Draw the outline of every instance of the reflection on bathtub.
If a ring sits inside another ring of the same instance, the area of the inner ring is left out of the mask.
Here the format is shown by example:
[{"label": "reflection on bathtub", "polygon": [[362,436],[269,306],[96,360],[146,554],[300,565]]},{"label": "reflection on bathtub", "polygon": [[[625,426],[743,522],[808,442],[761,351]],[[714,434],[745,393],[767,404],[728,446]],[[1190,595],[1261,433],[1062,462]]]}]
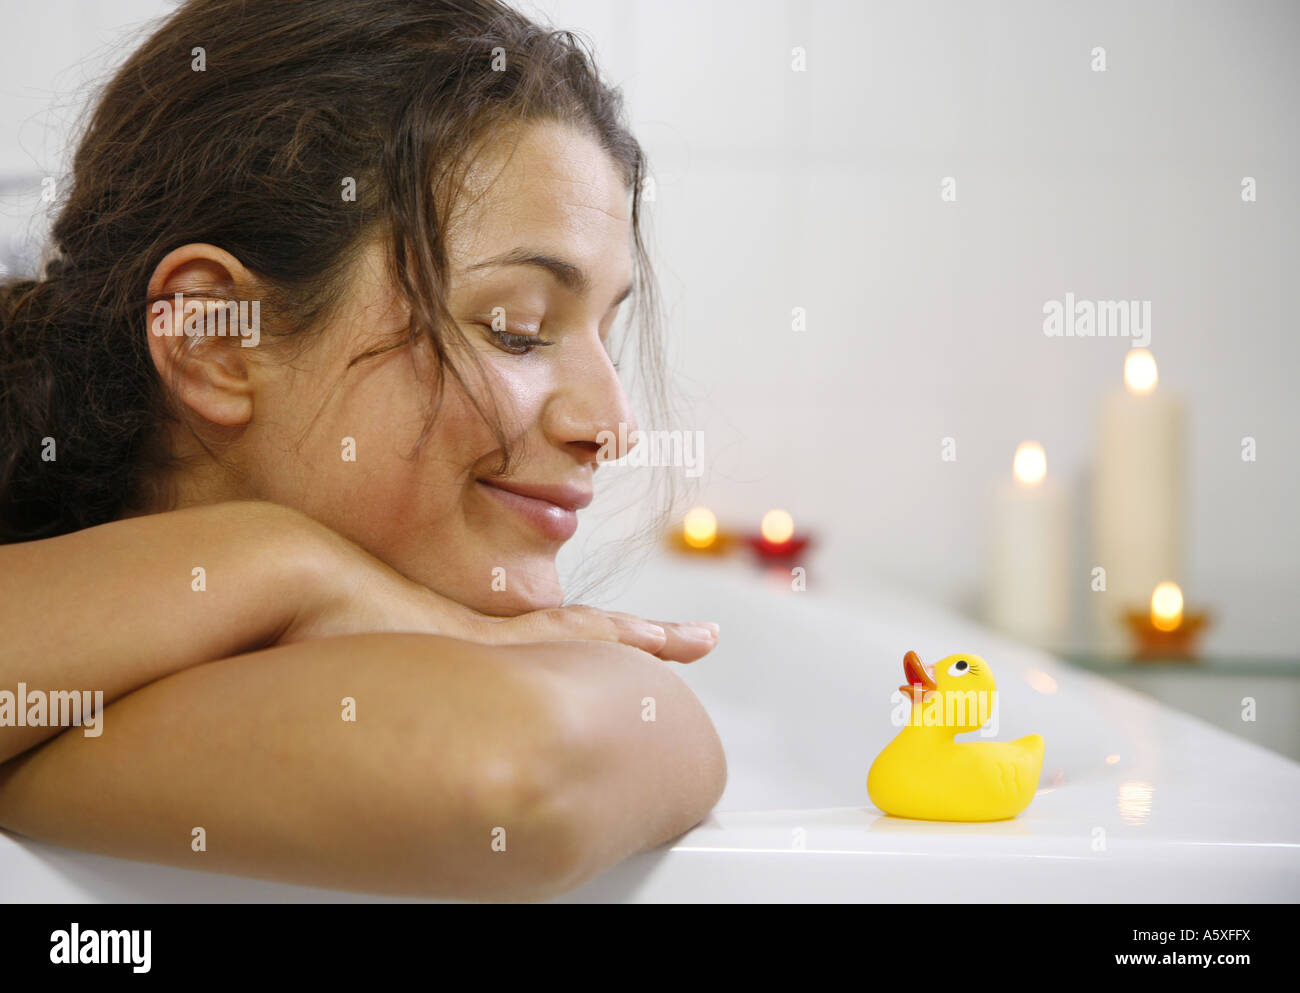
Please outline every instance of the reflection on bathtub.
[{"label": "reflection on bathtub", "polygon": [[1118,791],[1117,804],[1121,817],[1127,824],[1136,825],[1144,824],[1151,814],[1152,806],[1153,787],[1150,783],[1138,781],[1128,781],[1121,784]]}]

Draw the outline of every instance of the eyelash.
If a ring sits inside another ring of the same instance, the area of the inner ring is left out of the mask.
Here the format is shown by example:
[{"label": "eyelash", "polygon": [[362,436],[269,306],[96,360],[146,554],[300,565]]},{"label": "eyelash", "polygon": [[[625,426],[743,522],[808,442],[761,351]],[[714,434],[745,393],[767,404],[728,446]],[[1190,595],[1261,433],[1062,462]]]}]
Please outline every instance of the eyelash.
[{"label": "eyelash", "polygon": [[[551,345],[555,342],[540,339],[537,335],[518,335],[503,331],[499,331],[490,324],[483,325],[497,343],[500,348],[510,354],[519,355],[528,354],[537,347]],[[617,372],[620,368],[620,362],[611,357],[611,363]]]},{"label": "eyelash", "polygon": [[529,353],[537,347],[550,345],[554,342],[543,340],[534,335],[520,335],[498,330],[488,323],[484,326],[495,341],[502,350],[515,355],[524,355]]}]

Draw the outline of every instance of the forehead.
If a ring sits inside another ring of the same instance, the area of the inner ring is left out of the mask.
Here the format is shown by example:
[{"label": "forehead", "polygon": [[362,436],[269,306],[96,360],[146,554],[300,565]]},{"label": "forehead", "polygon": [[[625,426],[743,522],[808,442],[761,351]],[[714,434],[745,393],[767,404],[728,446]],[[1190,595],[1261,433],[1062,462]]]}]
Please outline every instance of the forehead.
[{"label": "forehead", "polygon": [[612,266],[623,272],[630,267],[631,198],[618,166],[594,138],[575,128],[555,122],[540,122],[514,128],[488,141],[467,174],[448,234],[448,248],[457,269],[482,257],[525,245],[567,258],[594,274],[608,272]]}]

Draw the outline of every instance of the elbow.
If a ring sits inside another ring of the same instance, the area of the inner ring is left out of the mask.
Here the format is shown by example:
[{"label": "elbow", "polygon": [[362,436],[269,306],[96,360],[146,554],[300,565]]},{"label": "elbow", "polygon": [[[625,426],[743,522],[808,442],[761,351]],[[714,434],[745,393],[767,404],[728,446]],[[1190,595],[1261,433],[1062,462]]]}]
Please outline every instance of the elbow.
[{"label": "elbow", "polygon": [[517,837],[523,838],[524,854],[515,864],[509,892],[504,898],[512,901],[541,902],[565,895],[591,880],[634,851],[621,847],[606,834],[608,826],[587,800],[581,798],[582,791],[573,783],[556,784],[549,790],[538,789],[536,781],[520,782],[515,799]]},{"label": "elbow", "polygon": [[509,898],[529,902],[545,901],[572,891],[597,873],[592,864],[592,826],[584,823],[573,805],[565,799],[565,793],[559,792],[538,800],[531,789],[525,789],[520,808],[519,823],[524,826],[531,852],[524,862]]},{"label": "elbow", "polygon": [[727,778],[725,757],[720,744],[694,762],[686,782],[676,784],[671,792],[647,789],[631,800],[612,788],[608,795],[596,793],[591,786],[562,788],[544,803],[531,806],[533,829],[546,855],[533,873],[531,900],[546,900],[565,895],[594,879],[627,858],[659,849],[694,828],[709,816],[723,794]]},{"label": "elbow", "polygon": [[564,780],[564,766],[537,754],[499,765],[494,787],[485,791],[486,807],[482,821],[492,839],[494,871],[482,876],[474,899],[514,902],[538,902],[562,895],[584,882],[591,874],[592,825],[583,821],[573,782]]},{"label": "elbow", "polygon": [[458,881],[455,896],[475,901],[538,902],[563,894],[581,883],[588,876],[594,825],[586,821],[579,798],[586,744],[584,730],[551,691],[548,679],[531,683],[524,693],[509,698],[517,713],[511,729],[502,731],[465,764],[455,782],[456,834],[465,829],[479,840],[465,844],[469,856],[451,871]]},{"label": "elbow", "polygon": [[[461,812],[455,834],[465,831],[470,859],[453,861],[458,893],[471,899],[519,902],[543,901],[566,894],[630,856],[657,848],[686,832],[707,817],[724,792],[728,773],[721,741],[703,706],[675,674],[631,649],[587,649],[577,658],[551,648],[529,645],[531,686],[515,699],[515,717],[462,767],[451,806]],[[658,718],[647,722],[640,703],[646,695],[658,698]],[[480,840],[492,838],[491,850]]]},{"label": "elbow", "polygon": [[555,750],[535,756],[513,785],[514,805],[536,846],[531,868],[532,899],[549,899],[569,893],[628,857],[659,848],[699,824],[712,812],[727,786],[727,765],[722,743],[703,706],[675,675],[670,675],[673,687],[681,686],[681,721],[664,722],[663,734],[627,735],[627,724],[587,720],[571,711],[568,720],[557,719],[553,739],[561,744]]}]

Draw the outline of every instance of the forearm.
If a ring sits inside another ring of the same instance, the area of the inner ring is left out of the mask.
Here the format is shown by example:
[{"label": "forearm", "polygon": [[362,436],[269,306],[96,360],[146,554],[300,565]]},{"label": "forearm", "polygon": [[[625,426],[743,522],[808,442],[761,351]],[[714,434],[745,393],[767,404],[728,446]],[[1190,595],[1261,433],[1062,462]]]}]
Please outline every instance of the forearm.
[{"label": "forearm", "polygon": [[[570,876],[574,858],[559,773],[572,763],[556,754],[572,745],[544,669],[531,667],[526,657],[436,636],[371,635],[303,642],[192,668],[132,693],[107,709],[103,737],[93,739],[71,732],[0,767],[0,826],[33,838],[90,851],[210,871],[230,872],[311,885],[437,897],[530,899],[549,894],[556,881]],[[346,720],[345,697],[355,701],[355,720]],[[201,829],[206,851],[194,851],[196,829]]]},{"label": "forearm", "polygon": [[[103,737],[89,740],[72,731],[0,768],[0,827],[69,847],[185,867],[357,890],[472,899],[537,899],[563,892],[626,857],[674,838],[708,814],[726,785],[725,761],[717,734],[698,700],[666,664],[626,646],[581,642],[492,647],[423,635],[369,635],[299,643],[193,668],[134,692],[108,709]],[[202,828],[207,851],[192,850],[195,828]],[[344,721],[344,698],[354,701],[356,721]]]},{"label": "forearm", "polygon": [[[98,691],[106,704],[151,681],[200,663],[231,656],[273,642],[311,594],[314,521],[274,504],[245,502],[220,504],[120,521],[47,540],[0,547],[0,629],[6,633],[0,648],[0,693],[13,694],[15,711],[22,710],[20,683],[29,701],[57,692],[74,693],[92,703]],[[48,711],[43,724],[24,726],[26,714],[0,723],[0,762],[60,732]]]}]

